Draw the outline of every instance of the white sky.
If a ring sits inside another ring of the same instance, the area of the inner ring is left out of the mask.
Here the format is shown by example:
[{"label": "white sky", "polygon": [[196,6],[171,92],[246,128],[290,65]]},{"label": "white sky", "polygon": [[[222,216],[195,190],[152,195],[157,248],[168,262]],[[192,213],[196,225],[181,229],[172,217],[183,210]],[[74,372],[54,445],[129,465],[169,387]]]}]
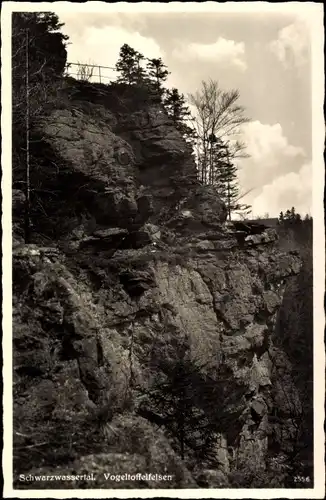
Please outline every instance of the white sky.
[{"label": "white sky", "polygon": [[[253,215],[269,214],[276,217],[282,211],[295,205],[296,210],[303,214],[312,212],[312,130],[311,85],[311,27],[306,12],[299,9],[292,9],[292,13],[281,8],[270,13],[260,12],[258,7],[236,12],[191,12],[186,9],[182,12],[155,11],[124,13],[111,7],[109,12],[103,7],[95,12],[76,12],[73,8],[68,12],[59,8],[60,2],[53,9],[65,25],[61,30],[69,36],[68,62],[85,62],[113,67],[117,61],[120,48],[125,42],[148,57],[161,57],[171,72],[168,82],[168,86],[175,86],[186,95],[196,91],[200,86],[202,80],[217,79],[223,89],[239,88],[240,94],[240,104],[244,105],[252,121],[243,130],[243,140],[247,142],[250,159],[239,161],[239,178],[242,193],[254,189],[242,201],[253,205]],[[102,75],[114,78],[114,71],[102,71]]]}]

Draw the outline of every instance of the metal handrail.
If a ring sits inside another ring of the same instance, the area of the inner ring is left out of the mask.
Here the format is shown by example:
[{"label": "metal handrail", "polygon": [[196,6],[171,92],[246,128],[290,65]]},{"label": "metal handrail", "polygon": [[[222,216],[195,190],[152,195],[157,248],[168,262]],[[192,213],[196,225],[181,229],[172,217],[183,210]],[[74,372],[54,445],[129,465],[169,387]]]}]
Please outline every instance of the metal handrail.
[{"label": "metal handrail", "polygon": [[112,67],[104,66],[96,64],[79,63],[69,62],[65,64],[67,65],[65,66],[74,65],[80,66],[95,67],[100,68],[111,69],[115,71],[117,71],[116,68]]},{"label": "metal handrail", "polygon": [[117,71],[116,68],[112,67],[99,65],[95,64],[91,64],[79,62],[80,63],[72,62],[67,62],[65,66],[65,69],[67,73],[67,76],[72,75],[76,76],[80,76],[79,73],[69,71],[70,67],[73,66],[91,68],[98,68],[98,74],[90,75],[90,77],[86,80],[90,80],[93,78],[98,78],[100,84],[102,81],[102,79],[106,79],[110,81],[114,79],[113,77],[107,76],[102,74],[101,69],[108,69],[112,71]]},{"label": "metal handrail", "polygon": [[[103,75],[92,75],[90,78],[90,79],[95,77],[96,79],[96,77],[101,79],[102,78],[111,80],[110,79],[110,77]],[[79,74],[78,73],[74,73],[70,72],[65,75],[67,76],[79,76]],[[89,81],[89,79],[86,80]]]}]

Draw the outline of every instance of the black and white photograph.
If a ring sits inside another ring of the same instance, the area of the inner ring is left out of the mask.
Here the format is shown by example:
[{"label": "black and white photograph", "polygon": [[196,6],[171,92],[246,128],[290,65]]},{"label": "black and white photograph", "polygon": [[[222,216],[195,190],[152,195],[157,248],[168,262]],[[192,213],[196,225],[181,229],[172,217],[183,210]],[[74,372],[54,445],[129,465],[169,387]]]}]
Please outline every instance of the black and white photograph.
[{"label": "black and white photograph", "polygon": [[2,47],[2,164],[4,416],[4,498],[32,498],[142,498],[325,498],[324,432],[323,427],[325,382],[324,313],[325,251],[323,205],[324,175],[324,48],[323,4],[308,2],[170,2],[84,2],[3,2],[1,15]]}]

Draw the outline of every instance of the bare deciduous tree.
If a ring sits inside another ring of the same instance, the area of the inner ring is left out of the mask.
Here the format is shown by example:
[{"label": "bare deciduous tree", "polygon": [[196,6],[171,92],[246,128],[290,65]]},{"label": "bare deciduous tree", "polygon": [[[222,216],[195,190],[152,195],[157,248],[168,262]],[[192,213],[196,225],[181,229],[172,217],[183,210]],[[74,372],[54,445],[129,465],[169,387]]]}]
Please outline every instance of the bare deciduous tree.
[{"label": "bare deciduous tree", "polygon": [[239,95],[239,91],[235,89],[229,91],[225,91],[220,88],[218,81],[210,80],[207,82],[203,81],[201,89],[194,94],[189,94],[189,102],[195,109],[196,114],[194,124],[198,138],[197,145],[197,155],[200,159],[199,164],[199,173],[200,179],[204,184],[211,176],[210,171],[213,168],[211,150],[213,144],[216,144],[216,138],[223,142],[228,139],[230,159],[249,156],[245,152],[245,146],[244,142],[238,139],[240,132],[240,127],[251,120],[246,116],[244,107],[238,104]]}]

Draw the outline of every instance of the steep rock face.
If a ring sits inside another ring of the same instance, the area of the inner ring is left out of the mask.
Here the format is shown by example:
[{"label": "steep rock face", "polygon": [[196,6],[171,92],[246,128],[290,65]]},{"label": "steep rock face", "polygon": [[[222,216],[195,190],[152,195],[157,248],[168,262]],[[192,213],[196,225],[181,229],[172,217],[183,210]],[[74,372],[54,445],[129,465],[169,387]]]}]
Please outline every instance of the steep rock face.
[{"label": "steep rock face", "polygon": [[[100,284],[93,286],[88,272],[76,271],[76,261],[65,258],[51,249],[23,245],[15,250],[14,266],[16,287],[15,292],[14,366],[15,372],[16,414],[24,435],[27,426],[31,435],[37,435],[42,418],[53,423],[55,433],[60,427],[63,439],[77,420],[81,422],[92,412],[103,411],[105,415],[137,410],[137,392],[134,387],[150,388],[157,373],[156,358],[177,358],[177,346],[187,342],[193,360],[205,366],[204,370],[218,383],[220,365],[227,371],[227,377],[223,383],[227,385],[230,396],[227,402],[228,424],[221,429],[224,445],[216,445],[216,456],[220,458],[219,470],[223,473],[248,460],[262,467],[267,449],[268,407],[271,366],[269,352],[274,313],[280,300],[279,292],[272,292],[270,288],[297,271],[298,261],[290,256],[279,256],[279,267],[268,259],[273,256],[257,250],[256,260],[264,262],[251,269],[246,253],[213,257],[193,256],[182,263],[173,262],[173,254],[154,254],[133,250],[112,259],[108,270],[95,260],[92,272],[101,271]],[[122,278],[127,272],[136,285],[128,287]],[[262,295],[256,294],[261,288],[266,290]]]},{"label": "steep rock face", "polygon": [[[102,227],[138,228],[147,221],[154,222],[165,218],[188,193],[191,186],[197,185],[195,164],[188,147],[172,122],[163,111],[161,106],[150,101],[145,101],[140,109],[118,103],[121,98],[117,92],[112,96],[109,90],[104,91],[103,104],[92,104],[101,94],[101,88],[95,97],[90,93],[91,104],[80,101],[78,91],[74,95],[75,100],[69,99],[65,108],[54,110],[39,123],[33,133],[35,138],[33,153],[37,164],[31,171],[31,185],[41,189],[33,189],[32,194],[35,198],[35,217],[42,233],[47,236],[66,238],[75,229],[79,227],[88,232],[92,229]],[[51,225],[51,216],[55,217],[61,224]],[[115,108],[114,112],[107,108],[108,99]],[[87,95],[88,88],[86,83],[83,92]]]},{"label": "steep rock face", "polygon": [[[160,472],[164,461],[160,455],[168,457],[167,471],[174,472],[172,487],[225,486],[229,472],[249,461],[257,467],[264,467],[268,444],[270,403],[272,334],[286,279],[300,271],[300,260],[297,255],[282,253],[274,245],[276,236],[272,229],[248,238],[225,224],[226,210],[213,188],[200,186],[194,180],[195,166],[185,143],[157,105],[124,111],[93,102],[96,117],[91,117],[79,102],[67,109],[54,111],[42,125],[45,149],[52,157],[43,156],[43,172],[37,171],[39,181],[61,196],[41,199],[47,216],[56,213],[56,231],[40,220],[40,232],[60,237],[59,244],[50,246],[15,244],[13,257],[14,287],[14,358],[15,444],[20,453],[17,471],[31,463],[34,469],[54,468],[59,461],[76,470],[80,460],[88,460],[98,469],[104,460],[143,467],[144,456],[148,470]],[[199,378],[209,380],[216,398],[207,410],[219,423],[213,446],[214,464],[201,459],[191,466],[179,460],[176,440],[161,433],[157,441],[151,436],[147,448],[139,452],[130,429],[137,424],[145,435],[165,424],[143,394],[150,394],[166,365],[182,360],[185,350],[190,361],[199,367]],[[44,440],[45,427],[51,452],[43,456],[34,445]],[[126,443],[112,442],[116,424],[119,435],[126,434]],[[27,454],[26,444],[33,444]],[[146,483],[139,487],[156,487]]]}]

